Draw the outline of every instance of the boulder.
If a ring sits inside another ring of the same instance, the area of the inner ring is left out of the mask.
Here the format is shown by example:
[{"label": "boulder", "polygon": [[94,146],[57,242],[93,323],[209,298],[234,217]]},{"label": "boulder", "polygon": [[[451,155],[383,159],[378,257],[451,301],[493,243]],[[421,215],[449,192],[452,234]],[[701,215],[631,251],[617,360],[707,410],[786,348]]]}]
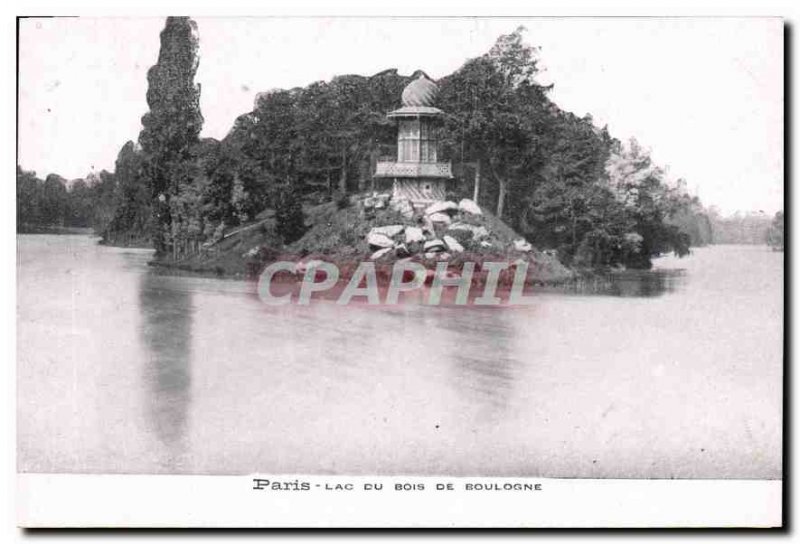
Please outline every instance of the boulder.
[{"label": "boulder", "polygon": [[432,204],[426,208],[424,214],[428,216],[441,213],[451,214],[459,210],[459,208],[457,204],[451,201],[437,201]]},{"label": "boulder", "polygon": [[435,234],[434,224],[428,216],[423,216],[422,221],[422,228],[423,232],[426,236],[430,235],[431,236]]},{"label": "boulder", "polygon": [[396,256],[401,258],[410,256],[411,252],[405,243],[400,243],[394,246],[394,251]]},{"label": "boulder", "polygon": [[451,224],[448,228],[448,230],[464,230],[472,232],[473,226],[465,223],[460,222],[456,222]]},{"label": "boulder", "polygon": [[388,247],[379,250],[373,253],[370,258],[372,260],[377,260],[383,257],[388,254],[392,251],[392,247]]},{"label": "boulder", "polygon": [[394,246],[394,241],[389,237],[384,234],[374,233],[370,232],[367,236],[366,240],[370,247],[379,249],[382,248],[390,248]]},{"label": "boulder", "polygon": [[405,228],[403,225],[389,225],[383,226],[373,227],[370,231],[369,235],[382,235],[391,238],[393,238],[399,234],[402,233]]},{"label": "boulder", "polygon": [[476,226],[460,222],[451,224],[448,228],[448,230],[461,230],[470,232],[473,240],[477,240],[489,237],[489,232],[487,228],[483,226]]},{"label": "boulder", "polygon": [[405,199],[400,199],[396,200],[392,200],[390,203],[390,207],[397,212],[401,214],[404,218],[408,219],[412,218],[414,214],[414,210],[413,206],[409,200]]},{"label": "boulder", "polygon": [[434,239],[429,241],[424,244],[424,250],[426,253],[444,251],[445,249],[445,244],[442,240]]},{"label": "boulder", "polygon": [[473,231],[473,235],[474,239],[477,239],[488,238],[490,233],[489,232],[487,228],[483,226],[477,226]]},{"label": "boulder", "polygon": [[470,199],[462,199],[458,205],[458,209],[466,213],[474,215],[482,215],[482,211],[477,203]]},{"label": "boulder", "polygon": [[453,280],[457,280],[461,278],[461,275],[456,271],[452,269],[448,268],[445,272],[444,274],[444,278],[446,279]]},{"label": "boulder", "polygon": [[434,224],[438,224],[449,225],[451,221],[450,216],[445,213],[435,213],[426,217]]},{"label": "boulder", "polygon": [[241,256],[244,258],[253,258],[257,256],[259,252],[260,248],[260,246],[255,246]]},{"label": "boulder", "polygon": [[523,239],[518,239],[513,242],[515,250],[524,252],[528,252],[532,250],[532,245]]},{"label": "boulder", "polygon": [[383,194],[373,195],[374,203],[374,209],[383,209],[387,207],[391,198],[390,194],[385,193]]},{"label": "boulder", "polygon": [[460,253],[464,251],[464,247],[454,238],[450,236],[443,236],[443,240],[448,250],[453,253]]},{"label": "boulder", "polygon": [[408,245],[408,243],[421,242],[425,242],[426,238],[424,234],[422,229],[418,227],[406,227],[405,230],[405,241]]},{"label": "boulder", "polygon": [[409,254],[414,254],[419,253],[423,251],[424,242],[411,242],[406,244],[405,244]]},{"label": "boulder", "polygon": [[323,261],[314,259],[307,261],[300,261],[295,264],[294,271],[297,274],[305,274],[308,270],[313,269],[320,265]]}]

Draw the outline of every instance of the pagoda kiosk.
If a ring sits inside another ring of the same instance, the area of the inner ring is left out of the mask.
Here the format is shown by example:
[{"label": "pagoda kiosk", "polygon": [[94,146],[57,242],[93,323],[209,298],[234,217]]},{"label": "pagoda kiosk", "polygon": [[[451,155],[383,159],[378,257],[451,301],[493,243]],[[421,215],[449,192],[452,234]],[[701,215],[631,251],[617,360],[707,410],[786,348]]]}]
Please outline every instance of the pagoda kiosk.
[{"label": "pagoda kiosk", "polygon": [[374,177],[376,189],[388,192],[391,188],[392,200],[406,199],[416,208],[423,208],[434,202],[445,200],[447,181],[453,179],[451,162],[439,162],[435,128],[440,122],[444,112],[433,106],[438,92],[438,86],[420,70],[417,77],[402,92],[402,107],[389,113],[388,118],[396,120],[398,127],[396,162],[377,162]]}]

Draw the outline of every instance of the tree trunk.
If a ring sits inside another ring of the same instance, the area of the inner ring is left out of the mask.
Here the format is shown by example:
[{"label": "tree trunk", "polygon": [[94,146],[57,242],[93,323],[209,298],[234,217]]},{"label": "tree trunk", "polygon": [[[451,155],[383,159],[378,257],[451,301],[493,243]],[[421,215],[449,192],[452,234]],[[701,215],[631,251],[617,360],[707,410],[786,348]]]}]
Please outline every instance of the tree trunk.
[{"label": "tree trunk", "polygon": [[331,171],[330,168],[327,172],[327,192],[329,197],[332,195],[333,191],[332,179],[331,175]]},{"label": "tree trunk", "polygon": [[496,214],[499,219],[502,219],[504,209],[504,205],[506,198],[507,188],[507,184],[506,179],[496,176],[499,184],[499,193],[497,207],[497,212]]},{"label": "tree trunk", "polygon": [[479,159],[475,164],[475,173],[474,184],[473,201],[478,203],[479,196],[480,192],[481,170],[481,163]]},{"label": "tree trunk", "polygon": [[339,184],[339,190],[341,194],[346,194],[347,190],[347,162],[346,151],[342,148],[342,158],[340,175]]}]

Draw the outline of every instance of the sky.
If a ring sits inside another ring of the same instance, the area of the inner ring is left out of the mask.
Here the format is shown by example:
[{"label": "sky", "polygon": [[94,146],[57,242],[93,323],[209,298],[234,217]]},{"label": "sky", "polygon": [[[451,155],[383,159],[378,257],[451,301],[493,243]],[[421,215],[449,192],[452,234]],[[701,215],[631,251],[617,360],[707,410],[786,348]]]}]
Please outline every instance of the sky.
[{"label": "sky", "polygon": [[[688,18],[211,18],[196,18],[200,37],[200,62],[196,79],[201,85],[201,108],[205,121],[202,135],[223,139],[237,116],[252,110],[256,93],[275,88],[291,88],[343,74],[370,75],[391,67],[407,75],[421,68],[435,80],[455,71],[468,59],[485,53],[498,37],[523,24],[527,43],[540,47],[540,82],[554,85],[550,98],[562,108],[580,115],[591,114],[597,126],[607,125],[612,135],[621,140],[636,138],[673,179],[684,178],[691,193],[725,213],[758,209],[770,214],[783,208],[783,30],[781,19]],[[20,20],[18,163],[42,177],[55,172],[71,180],[102,169],[112,170],[121,145],[138,137],[141,116],[146,112],[147,71],[157,60],[163,18],[34,18]]]}]

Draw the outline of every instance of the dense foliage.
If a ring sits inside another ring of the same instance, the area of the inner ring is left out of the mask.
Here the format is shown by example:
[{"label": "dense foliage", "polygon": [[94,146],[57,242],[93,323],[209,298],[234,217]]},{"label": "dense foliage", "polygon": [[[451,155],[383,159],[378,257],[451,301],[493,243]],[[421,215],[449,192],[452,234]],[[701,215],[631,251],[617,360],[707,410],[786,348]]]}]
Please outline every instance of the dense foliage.
[{"label": "dense foliage", "polygon": [[[94,198],[90,222],[110,241],[149,236],[158,251],[179,258],[215,241],[234,228],[274,214],[278,234],[288,245],[304,232],[303,203],[333,201],[345,208],[348,194],[369,190],[375,161],[395,154],[396,127],[385,113],[398,107],[402,91],[411,79],[390,69],[372,76],[345,75],[299,88],[258,94],[253,111],[240,116],[224,140],[200,139],[199,86],[192,81],[197,67],[197,35],[195,23],[187,18],[169,18],[162,34],[158,63],[148,72],[148,105],[138,145],[128,141],[119,153],[114,174],[105,173],[81,187]],[[670,250],[684,255],[691,246],[711,242],[710,222],[699,202],[668,182],[665,173],[635,141],[620,143],[588,116],[580,117],[562,110],[549,99],[550,88],[537,83],[539,50],[524,44],[522,28],[499,38],[493,48],[439,81],[438,107],[446,112],[439,134],[440,158],[454,162],[453,197],[471,197],[477,186],[478,202],[496,211],[497,215],[541,249],[555,249],[564,263],[585,267],[614,266],[649,267],[651,257]],[[20,188],[19,216],[26,217],[30,182]]]},{"label": "dense foliage", "polygon": [[[95,205],[99,197],[97,186],[93,186],[82,179],[74,180],[70,182],[55,174],[50,174],[43,181],[32,171],[26,171],[17,165],[16,175],[17,207],[17,232],[35,231],[41,226],[84,228],[98,226]],[[102,171],[101,176],[109,176],[108,172]]]},{"label": "dense foliage", "polygon": [[784,237],[784,215],[782,211],[776,213],[768,231],[767,238],[767,242],[775,251],[784,251],[785,246]]},{"label": "dense foliage", "polygon": [[196,195],[199,175],[196,158],[196,151],[203,120],[199,106],[200,87],[193,82],[199,60],[197,55],[199,44],[196,23],[187,17],[168,17],[160,37],[161,45],[157,63],[148,70],[147,102],[150,109],[142,118],[143,129],[138,137],[144,156],[143,164],[153,200],[152,213],[152,239],[157,252],[177,254],[186,248],[187,242],[198,241],[197,209]]},{"label": "dense foliage", "polygon": [[764,244],[767,240],[772,218],[763,212],[742,213],[738,212],[730,216],[723,216],[716,210],[712,208],[709,215],[714,235],[712,240],[717,244]]}]

